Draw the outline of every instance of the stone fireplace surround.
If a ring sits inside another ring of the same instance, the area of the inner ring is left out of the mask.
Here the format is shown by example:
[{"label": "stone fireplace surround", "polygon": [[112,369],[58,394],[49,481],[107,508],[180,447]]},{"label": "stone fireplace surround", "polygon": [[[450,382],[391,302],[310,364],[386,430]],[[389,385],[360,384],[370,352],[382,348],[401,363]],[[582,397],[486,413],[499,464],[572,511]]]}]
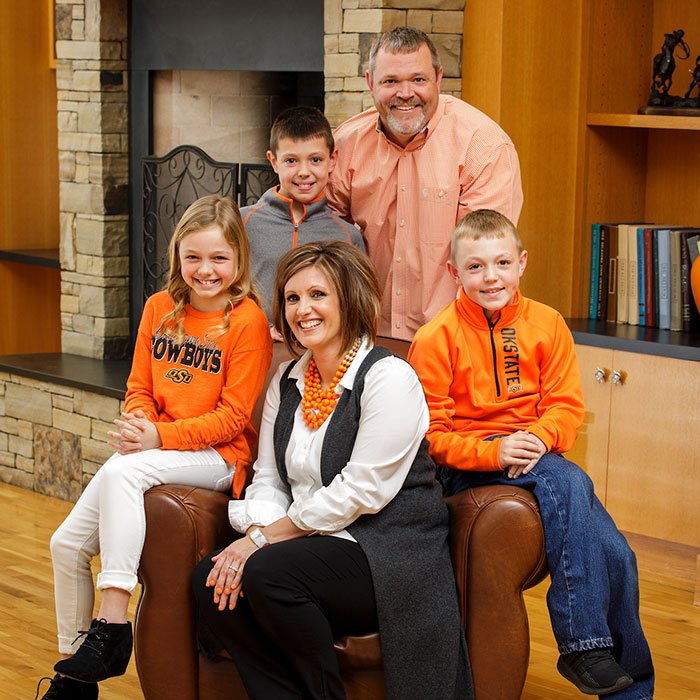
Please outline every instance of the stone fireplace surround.
[{"label": "stone fireplace surround", "polygon": [[[127,0],[56,0],[56,36],[59,138],[61,294],[62,351],[104,360],[127,357],[129,332],[129,210],[128,199],[129,165],[127,42]],[[364,79],[369,47],[378,33],[399,24],[411,24],[429,33],[440,51],[444,67],[443,91],[461,96],[461,44],[464,0],[324,0],[324,64],[326,113],[333,126],[372,104]],[[249,152],[245,155],[255,162],[264,158],[265,140],[257,130],[252,141],[260,153]]]},{"label": "stone fireplace surround", "polygon": [[[33,355],[14,363],[0,363],[0,480],[74,502],[93,474],[110,455],[106,432],[122,407],[129,351],[129,93],[127,63],[127,0],[55,0],[59,147],[62,354],[49,359]],[[324,49],[325,111],[333,126],[372,104],[364,79],[369,47],[377,34],[401,23],[415,26],[429,33],[440,51],[445,71],[442,91],[461,96],[461,46],[464,0],[324,0]],[[266,140],[259,131],[245,145],[254,149],[244,155],[252,162],[263,159]],[[227,81],[255,83],[261,76],[228,76]],[[173,74],[163,77],[173,83]]]}]

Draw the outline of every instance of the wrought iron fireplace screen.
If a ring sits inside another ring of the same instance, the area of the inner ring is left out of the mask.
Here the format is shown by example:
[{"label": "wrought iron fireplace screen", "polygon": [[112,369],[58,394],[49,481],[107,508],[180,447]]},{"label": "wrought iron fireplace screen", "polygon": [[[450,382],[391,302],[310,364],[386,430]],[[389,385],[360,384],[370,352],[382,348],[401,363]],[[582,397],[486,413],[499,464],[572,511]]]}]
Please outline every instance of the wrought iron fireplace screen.
[{"label": "wrought iron fireplace screen", "polygon": [[201,148],[183,144],[162,157],[149,156],[142,158],[144,197],[142,243],[143,275],[142,303],[151,295],[166,286],[168,267],[168,246],[176,225],[186,208],[198,198],[210,194],[232,197],[241,207],[256,203],[263,193],[278,182],[277,175],[269,164],[228,163],[212,160]]}]

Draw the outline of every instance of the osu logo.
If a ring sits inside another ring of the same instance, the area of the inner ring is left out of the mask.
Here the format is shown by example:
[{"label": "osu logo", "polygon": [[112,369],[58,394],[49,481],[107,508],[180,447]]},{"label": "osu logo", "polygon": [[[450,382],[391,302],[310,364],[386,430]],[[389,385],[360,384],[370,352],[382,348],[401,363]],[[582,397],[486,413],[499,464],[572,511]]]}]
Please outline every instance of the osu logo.
[{"label": "osu logo", "polygon": [[181,383],[188,384],[192,381],[193,375],[192,373],[185,369],[177,369],[173,368],[168,371],[165,376],[166,378],[171,379],[174,383],[179,384]]}]

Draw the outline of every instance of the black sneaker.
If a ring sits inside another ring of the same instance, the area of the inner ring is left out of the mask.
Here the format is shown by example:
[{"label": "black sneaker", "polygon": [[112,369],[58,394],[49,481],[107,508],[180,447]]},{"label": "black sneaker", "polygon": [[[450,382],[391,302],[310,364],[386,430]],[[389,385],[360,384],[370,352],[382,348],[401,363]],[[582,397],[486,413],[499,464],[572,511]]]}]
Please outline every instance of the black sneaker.
[{"label": "black sneaker", "polygon": [[82,644],[74,655],[55,664],[54,669],[57,673],[82,682],[99,682],[108,678],[125,674],[132,651],[133,641],[131,623],[108,623],[103,619],[94,619],[88,631],[81,631],[76,640],[81,636],[86,635]]},{"label": "black sneaker", "polygon": [[634,681],[618,664],[613,657],[609,647],[590,650],[573,652],[560,656],[557,664],[557,668],[561,675],[572,683],[584,694],[597,695],[605,695],[625,688],[631,685]]},{"label": "black sneaker", "polygon": [[34,700],[37,700],[40,686],[44,680],[50,680],[50,686],[47,691],[40,700],[97,700],[98,696],[98,687],[97,683],[87,683],[81,682],[56,674],[53,679],[46,677],[41,679],[37,687],[37,691]]}]

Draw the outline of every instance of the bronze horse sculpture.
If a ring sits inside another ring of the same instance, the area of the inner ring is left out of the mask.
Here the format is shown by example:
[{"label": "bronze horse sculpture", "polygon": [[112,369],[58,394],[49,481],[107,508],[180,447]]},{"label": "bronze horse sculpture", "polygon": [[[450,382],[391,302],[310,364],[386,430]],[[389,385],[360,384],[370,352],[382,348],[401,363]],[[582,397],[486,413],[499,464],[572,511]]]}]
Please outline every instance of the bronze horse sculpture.
[{"label": "bronze horse sculpture", "polygon": [[700,84],[700,54],[696,59],[696,63],[695,67],[692,71],[692,78],[690,86],[688,90],[685,94],[685,98],[690,98],[691,93],[696,86]]},{"label": "bronze horse sculpture", "polygon": [[664,43],[660,52],[653,58],[653,79],[652,92],[660,92],[667,95],[672,83],[672,75],[675,69],[674,51],[679,44],[686,56],[679,55],[679,58],[686,59],[690,56],[690,49],[683,39],[684,31],[679,29],[670,34],[666,32]]}]

